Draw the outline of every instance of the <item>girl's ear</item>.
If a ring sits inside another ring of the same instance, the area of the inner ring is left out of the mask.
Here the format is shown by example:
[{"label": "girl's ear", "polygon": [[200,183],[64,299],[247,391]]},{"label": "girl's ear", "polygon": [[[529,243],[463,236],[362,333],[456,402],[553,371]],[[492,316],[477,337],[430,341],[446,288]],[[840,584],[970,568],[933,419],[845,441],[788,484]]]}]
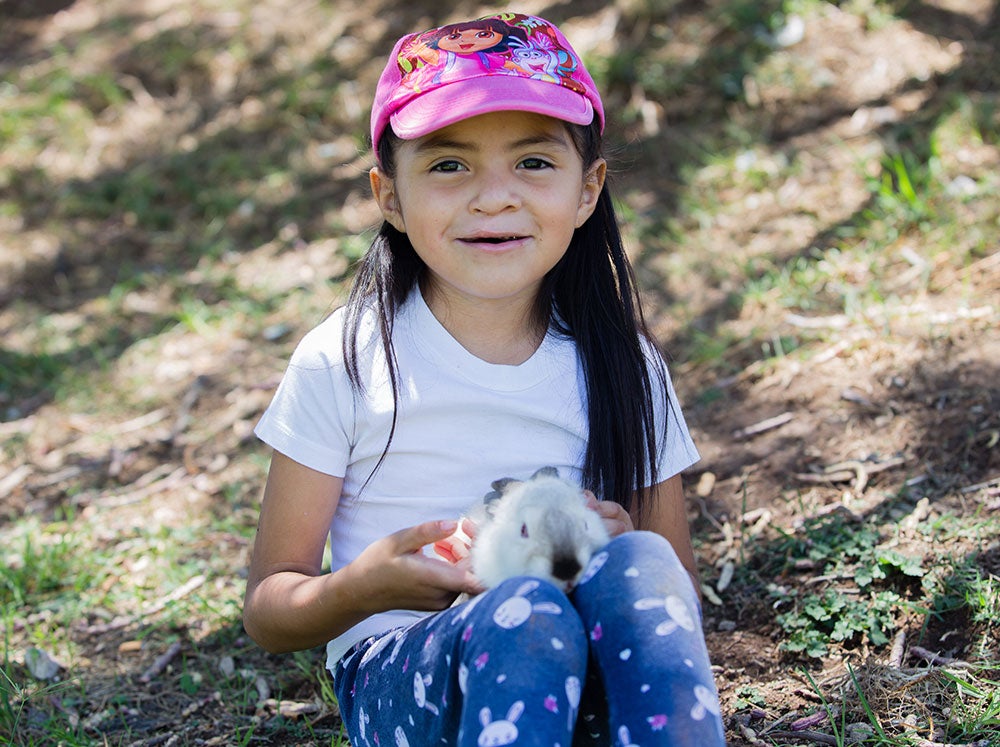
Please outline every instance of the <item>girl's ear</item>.
[{"label": "girl's ear", "polygon": [[599,158],[593,162],[584,175],[584,181],[575,227],[579,229],[594,212],[605,182],[607,166],[605,159]]},{"label": "girl's ear", "polygon": [[400,232],[405,233],[405,224],[399,206],[394,180],[387,176],[378,166],[371,168],[369,174],[371,187],[374,198],[380,209],[384,219]]}]

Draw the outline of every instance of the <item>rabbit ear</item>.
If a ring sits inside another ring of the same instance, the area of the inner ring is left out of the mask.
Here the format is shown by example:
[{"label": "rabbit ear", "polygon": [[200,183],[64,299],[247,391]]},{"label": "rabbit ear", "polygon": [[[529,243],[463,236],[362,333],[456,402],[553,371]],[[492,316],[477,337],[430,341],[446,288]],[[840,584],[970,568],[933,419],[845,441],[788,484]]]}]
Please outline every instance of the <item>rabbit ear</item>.
[{"label": "rabbit ear", "polygon": [[525,707],[523,701],[518,700],[513,703],[507,714],[506,719],[512,723],[517,721],[523,713]]},{"label": "rabbit ear", "polygon": [[522,481],[510,477],[506,477],[494,481],[490,484],[493,490],[484,496],[484,503],[489,504],[499,499],[513,486],[521,484]]},{"label": "rabbit ear", "polygon": [[559,473],[557,468],[553,466],[546,466],[539,469],[532,475],[532,479],[542,476],[559,477]]},{"label": "rabbit ear", "polygon": [[489,725],[492,721],[491,711],[489,707],[483,707],[480,711],[479,715],[480,719],[480,723],[485,727]]}]

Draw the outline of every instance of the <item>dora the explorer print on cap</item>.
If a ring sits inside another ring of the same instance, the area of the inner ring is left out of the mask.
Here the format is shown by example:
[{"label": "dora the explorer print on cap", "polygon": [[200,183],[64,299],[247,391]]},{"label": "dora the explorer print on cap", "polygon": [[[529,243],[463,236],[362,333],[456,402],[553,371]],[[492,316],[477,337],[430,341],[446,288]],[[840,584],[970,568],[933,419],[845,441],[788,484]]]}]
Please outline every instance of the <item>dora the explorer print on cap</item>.
[{"label": "dora the explorer print on cap", "polygon": [[490,112],[516,110],[538,113],[582,125],[590,124],[595,116],[603,129],[604,109],[593,80],[567,39],[556,27],[541,18],[515,13],[503,13],[471,21],[451,24],[401,38],[396,44],[379,80],[371,117],[371,137],[376,154],[385,127],[391,123],[393,132],[402,139],[414,139],[461,120]]}]

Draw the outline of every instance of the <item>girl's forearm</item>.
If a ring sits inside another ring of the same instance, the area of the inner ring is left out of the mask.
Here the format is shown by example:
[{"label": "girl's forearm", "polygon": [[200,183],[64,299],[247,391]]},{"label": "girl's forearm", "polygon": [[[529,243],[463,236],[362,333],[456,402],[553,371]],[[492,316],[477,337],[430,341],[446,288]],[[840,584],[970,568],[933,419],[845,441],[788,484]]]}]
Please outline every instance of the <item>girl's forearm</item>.
[{"label": "girl's forearm", "polygon": [[244,627],[252,639],[270,653],[282,653],[311,648],[323,644],[339,635],[374,612],[366,607],[364,595],[351,581],[351,569],[347,567],[339,571],[313,576],[293,571],[280,571],[267,576],[248,589],[244,606]]}]

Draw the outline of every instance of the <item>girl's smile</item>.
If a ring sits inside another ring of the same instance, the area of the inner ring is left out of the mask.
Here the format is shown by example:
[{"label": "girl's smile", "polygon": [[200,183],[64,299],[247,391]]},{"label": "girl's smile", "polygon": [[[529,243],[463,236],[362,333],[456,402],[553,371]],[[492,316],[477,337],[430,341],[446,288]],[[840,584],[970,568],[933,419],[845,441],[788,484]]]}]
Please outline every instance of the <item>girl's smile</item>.
[{"label": "girl's smile", "polygon": [[402,141],[397,149],[393,179],[377,168],[371,172],[372,189],[385,217],[395,228],[407,234],[415,250],[428,268],[424,290],[432,311],[440,302],[515,300],[530,308],[544,277],[564,255],[574,232],[592,213],[604,183],[605,165],[602,158],[585,168],[565,123],[548,117],[520,111],[490,113],[462,121],[415,140]]}]

